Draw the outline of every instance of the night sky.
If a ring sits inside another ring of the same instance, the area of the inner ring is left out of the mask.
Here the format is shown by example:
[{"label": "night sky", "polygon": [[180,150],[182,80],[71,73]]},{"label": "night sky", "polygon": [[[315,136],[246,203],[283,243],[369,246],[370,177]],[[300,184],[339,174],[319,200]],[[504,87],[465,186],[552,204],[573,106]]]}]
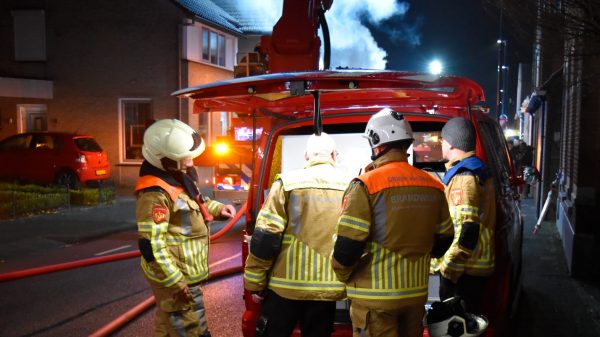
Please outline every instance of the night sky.
[{"label": "night sky", "polygon": [[[490,107],[492,112],[495,112],[497,68],[497,40],[500,35],[499,14],[489,10],[484,10],[480,1],[470,0],[436,1],[432,0],[409,1],[410,9],[402,16],[394,16],[378,25],[367,24],[379,46],[388,52],[386,69],[403,70],[428,71],[428,63],[436,58],[443,63],[445,74],[463,76],[474,80],[484,87],[486,98],[485,105]],[[529,56],[522,56],[521,62],[531,62]],[[516,75],[516,64],[510,68],[515,70]],[[508,38],[505,31],[503,37]]]}]

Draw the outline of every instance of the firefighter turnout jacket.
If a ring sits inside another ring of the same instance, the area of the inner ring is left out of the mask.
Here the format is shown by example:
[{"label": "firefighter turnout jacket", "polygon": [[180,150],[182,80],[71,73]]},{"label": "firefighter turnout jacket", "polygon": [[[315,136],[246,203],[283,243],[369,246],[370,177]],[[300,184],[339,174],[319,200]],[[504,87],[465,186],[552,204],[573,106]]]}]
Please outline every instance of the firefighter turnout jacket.
[{"label": "firefighter turnout jacket", "polygon": [[352,181],[344,195],[342,210],[338,223],[337,238],[333,254],[333,268],[339,279],[346,284],[347,296],[351,299],[353,304],[380,309],[395,309],[418,303],[425,303],[428,291],[428,278],[431,252],[437,234],[449,239],[454,233],[441,183],[426,172],[413,167],[408,163],[406,154],[399,152],[388,152],[369,165],[365,173]]},{"label": "firefighter turnout jacket", "polygon": [[251,239],[249,253],[246,261],[244,277],[245,288],[251,291],[258,292],[268,288],[282,297],[293,300],[338,300],[345,297],[344,284],[338,281],[331,267],[331,253],[333,248],[335,227],[341,206],[342,196],[351,178],[334,167],[333,161],[314,160],[307,163],[304,169],[293,171],[279,175],[274,183],[257,217],[256,226]]},{"label": "firefighter turnout jacket", "polygon": [[[136,214],[140,249],[142,253],[141,266],[146,276],[151,282],[166,288],[182,289],[187,285],[193,285],[208,278],[209,227],[202,217],[199,204],[184,192],[183,188],[171,185],[164,180],[152,175],[146,175],[139,178],[135,188],[137,197]],[[209,213],[219,218],[223,204],[207,198],[206,203]],[[164,308],[169,312],[178,308]]]},{"label": "firefighter turnout jacket", "polygon": [[485,164],[475,156],[475,152],[471,151],[446,164],[447,172],[444,178],[445,192],[454,226],[455,236],[453,242],[443,258],[432,261],[432,272],[439,271],[442,276],[456,283],[463,274],[475,276],[488,276],[493,273],[495,260],[494,247],[494,232],[496,217],[495,191],[493,181]]}]

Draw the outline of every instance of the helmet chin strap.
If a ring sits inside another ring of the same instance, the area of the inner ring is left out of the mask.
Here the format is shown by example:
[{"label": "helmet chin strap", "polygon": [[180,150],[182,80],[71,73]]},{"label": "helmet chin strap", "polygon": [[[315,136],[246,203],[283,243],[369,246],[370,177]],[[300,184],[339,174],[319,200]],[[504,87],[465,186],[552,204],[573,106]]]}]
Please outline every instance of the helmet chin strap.
[{"label": "helmet chin strap", "polygon": [[392,147],[388,146],[386,146],[379,154],[375,154],[375,150],[376,149],[372,148],[372,153],[371,160],[374,161],[378,159],[379,158],[384,155],[392,149]]}]

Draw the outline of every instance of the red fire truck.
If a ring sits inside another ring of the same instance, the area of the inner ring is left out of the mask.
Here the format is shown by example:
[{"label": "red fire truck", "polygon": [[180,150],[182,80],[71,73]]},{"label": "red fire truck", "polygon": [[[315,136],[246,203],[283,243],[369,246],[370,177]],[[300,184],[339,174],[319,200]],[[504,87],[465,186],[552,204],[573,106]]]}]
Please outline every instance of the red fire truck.
[{"label": "red fire truck", "polygon": [[[370,160],[370,149],[367,142],[361,137],[370,116],[385,107],[401,112],[410,123],[415,135],[415,141],[411,151],[412,164],[441,179],[446,171],[441,160],[440,132],[446,121],[458,115],[474,122],[477,133],[476,155],[491,167],[497,192],[497,222],[495,231],[496,269],[485,291],[484,313],[491,323],[485,336],[510,336],[510,316],[515,310],[520,295],[521,256],[523,221],[517,202],[515,177],[501,128],[478,104],[485,99],[483,90],[476,82],[465,78],[408,72],[352,70],[324,71],[304,71],[316,69],[318,63],[314,51],[320,44],[316,31],[319,26],[325,26],[323,14],[328,7],[320,7],[320,1],[291,1],[285,0],[282,18],[275,26],[272,36],[262,40],[262,51],[268,55],[270,74],[246,77],[184,89],[173,94],[194,99],[194,112],[219,111],[233,112],[253,123],[252,151],[254,163],[249,191],[243,245],[243,262],[248,254],[248,239],[253,232],[256,217],[276,175],[301,166],[301,152],[307,136],[318,130],[325,131],[335,139],[339,147],[338,166],[356,175]],[[242,325],[244,337],[252,337],[259,312],[259,306],[252,301],[249,293],[245,292],[245,311]],[[335,336],[352,336],[348,312],[348,301],[339,301],[337,307]],[[431,277],[429,301],[437,300],[437,277]],[[260,137],[256,135],[257,124],[263,128]]]}]

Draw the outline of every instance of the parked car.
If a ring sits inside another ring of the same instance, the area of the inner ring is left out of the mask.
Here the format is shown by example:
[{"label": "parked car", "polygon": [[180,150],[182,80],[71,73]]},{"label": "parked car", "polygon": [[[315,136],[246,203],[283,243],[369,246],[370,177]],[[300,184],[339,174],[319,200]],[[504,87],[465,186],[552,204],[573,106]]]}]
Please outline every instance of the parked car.
[{"label": "parked car", "polygon": [[75,188],[82,186],[97,186],[100,181],[104,181],[110,177],[110,165],[107,158],[107,154],[91,136],[60,132],[30,132],[10,136],[0,142],[0,179],[41,184],[53,184]]},{"label": "parked car", "polygon": [[[390,71],[324,71],[314,72],[264,75],[237,79],[180,90],[174,94],[195,99],[194,106],[198,113],[214,110],[233,112],[241,118],[247,118],[255,125],[267,125],[255,147],[255,164],[249,192],[243,247],[243,262],[248,252],[248,241],[253,231],[256,217],[271,185],[279,173],[302,167],[302,151],[307,137],[319,128],[331,135],[338,144],[338,166],[357,176],[370,160],[371,151],[367,141],[362,136],[367,122],[371,115],[385,107],[401,112],[410,123],[414,132],[415,142],[409,151],[411,164],[442,180],[445,173],[441,147],[441,129],[449,119],[459,116],[472,120],[477,131],[476,155],[491,167],[497,194],[497,222],[495,231],[496,269],[488,284],[485,295],[484,313],[491,323],[485,336],[510,336],[510,318],[516,309],[520,291],[521,257],[523,222],[516,195],[515,178],[502,131],[496,121],[474,105],[484,100],[483,89],[476,83],[466,78]],[[259,305],[253,302],[249,293],[245,291],[245,312],[241,321],[244,337],[252,337],[259,312]],[[347,301],[339,301],[337,307],[335,336],[352,336]],[[429,302],[438,301],[438,277],[430,277]]]}]

